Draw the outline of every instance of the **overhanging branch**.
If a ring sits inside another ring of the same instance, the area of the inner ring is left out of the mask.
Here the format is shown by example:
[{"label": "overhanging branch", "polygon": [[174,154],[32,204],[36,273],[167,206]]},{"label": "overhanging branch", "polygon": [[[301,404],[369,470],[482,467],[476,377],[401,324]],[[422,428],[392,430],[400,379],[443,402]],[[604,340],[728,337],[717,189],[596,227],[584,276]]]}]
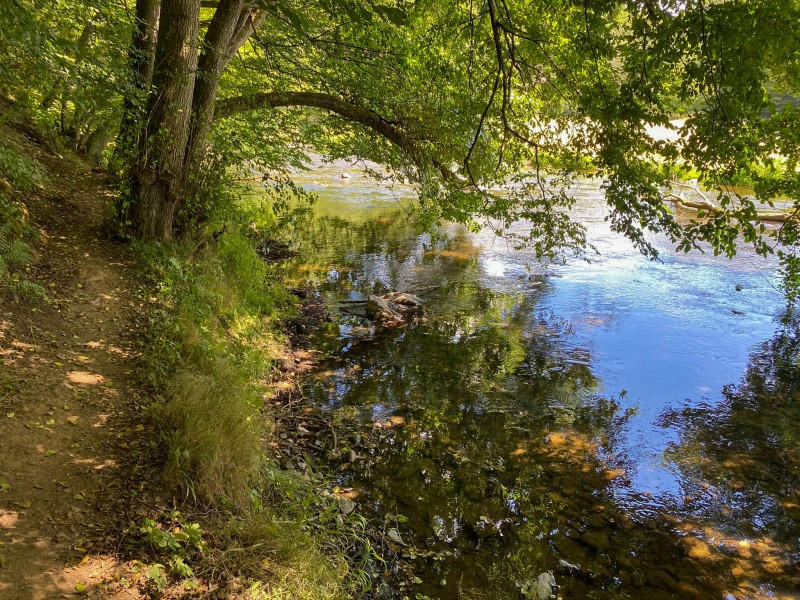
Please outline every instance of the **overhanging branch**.
[{"label": "overhanging branch", "polygon": [[417,153],[416,144],[403,132],[394,125],[376,113],[327,93],[309,92],[264,92],[256,94],[219,100],[216,107],[216,115],[220,118],[228,117],[238,113],[259,109],[298,106],[313,107],[330,111],[348,120],[358,123],[375,131],[405,152],[413,155]]}]

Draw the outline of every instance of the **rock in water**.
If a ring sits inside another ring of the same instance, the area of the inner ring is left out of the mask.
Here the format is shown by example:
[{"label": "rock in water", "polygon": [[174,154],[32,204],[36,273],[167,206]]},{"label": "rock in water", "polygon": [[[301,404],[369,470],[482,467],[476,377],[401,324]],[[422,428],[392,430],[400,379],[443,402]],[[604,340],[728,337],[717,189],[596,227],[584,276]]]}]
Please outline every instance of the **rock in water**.
[{"label": "rock in water", "polygon": [[356,503],[351,500],[346,498],[341,498],[339,502],[340,502],[340,510],[344,515],[348,515],[354,511],[356,507]]},{"label": "rock in water", "polygon": [[394,528],[388,530],[386,537],[391,541],[403,545],[405,545],[398,530]]},{"label": "rock in water", "polygon": [[554,590],[557,586],[556,581],[551,570],[540,574],[536,579],[532,579],[524,582],[517,582],[516,584],[520,589],[522,596],[529,600],[549,600],[553,595]]},{"label": "rock in water", "polygon": [[421,306],[424,300],[412,294],[404,292],[393,292],[383,297],[388,300],[403,307],[415,308]]},{"label": "rock in water", "polygon": [[367,314],[383,327],[395,327],[402,326],[420,310],[423,300],[412,294],[404,292],[392,292],[382,296],[370,295],[367,302],[366,309]]}]

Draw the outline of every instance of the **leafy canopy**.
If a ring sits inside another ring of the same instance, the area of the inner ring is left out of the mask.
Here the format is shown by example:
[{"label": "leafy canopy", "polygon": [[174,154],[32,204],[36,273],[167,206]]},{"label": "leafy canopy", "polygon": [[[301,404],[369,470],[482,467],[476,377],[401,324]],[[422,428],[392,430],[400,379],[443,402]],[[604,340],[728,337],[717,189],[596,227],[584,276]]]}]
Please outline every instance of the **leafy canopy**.
[{"label": "leafy canopy", "polygon": [[[800,22],[798,0],[461,0],[456,2],[436,0],[258,0],[252,10],[263,17],[222,76],[210,163],[220,168],[252,159],[284,184],[286,169],[303,164],[309,153],[370,159],[386,166],[391,176],[411,182],[419,192],[421,213],[427,220],[449,219],[471,224],[488,222],[502,233],[520,219],[533,224],[528,243],[543,257],[584,251],[586,244],[581,226],[570,220],[568,185],[587,169],[604,180],[610,224],[650,256],[656,256],[646,232],[664,231],[680,249],[705,248],[731,256],[743,239],[760,253],[779,253],[791,294],[800,282],[800,263],[794,252],[800,230],[792,218],[779,228],[766,228],[757,217],[756,204],[787,198],[792,212],[800,208],[800,113],[795,92],[800,88],[800,30],[787,24]],[[9,58],[0,76],[5,94],[45,99],[54,79],[68,92],[65,104],[76,113],[117,113],[130,84],[118,62],[132,26],[130,13],[117,0],[63,0],[55,5],[34,0],[14,0],[3,5],[0,40]],[[679,222],[665,201],[672,177],[691,171],[702,185],[718,192],[718,207],[704,218]],[[220,3],[203,2],[201,37]],[[87,22],[97,22],[89,43],[80,43]],[[276,103],[277,94],[288,93],[307,101]],[[739,195],[728,184],[752,186],[752,195]],[[656,126],[672,132],[665,140],[648,134]],[[320,96],[333,99],[342,110],[319,104]],[[303,94],[317,94],[314,105]]]}]

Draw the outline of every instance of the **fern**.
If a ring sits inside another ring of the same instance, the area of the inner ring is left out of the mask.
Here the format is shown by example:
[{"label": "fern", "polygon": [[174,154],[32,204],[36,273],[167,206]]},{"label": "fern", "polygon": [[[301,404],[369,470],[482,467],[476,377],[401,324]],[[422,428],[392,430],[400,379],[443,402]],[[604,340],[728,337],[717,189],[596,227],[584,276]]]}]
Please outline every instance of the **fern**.
[{"label": "fern", "polygon": [[29,263],[32,258],[32,253],[29,245],[23,241],[10,239],[2,234],[6,226],[0,226],[0,257],[5,263],[6,269],[10,270],[16,267],[21,267]]},{"label": "fern", "polygon": [[48,297],[45,288],[40,285],[30,281],[24,280],[13,280],[8,283],[7,287],[11,292],[38,300],[47,301]]},{"label": "fern", "polygon": [[[15,273],[30,262],[33,257],[31,247],[24,241],[18,239],[14,229],[20,228],[20,224],[11,220],[0,225],[0,289],[5,289],[14,293],[38,299],[47,300],[46,292],[43,287],[30,281],[14,278]],[[4,198],[0,194],[0,199]]]},{"label": "fern", "polygon": [[5,178],[16,190],[32,190],[42,185],[46,178],[44,166],[36,159],[26,155],[23,150],[14,144],[7,141],[0,145],[0,177]]}]

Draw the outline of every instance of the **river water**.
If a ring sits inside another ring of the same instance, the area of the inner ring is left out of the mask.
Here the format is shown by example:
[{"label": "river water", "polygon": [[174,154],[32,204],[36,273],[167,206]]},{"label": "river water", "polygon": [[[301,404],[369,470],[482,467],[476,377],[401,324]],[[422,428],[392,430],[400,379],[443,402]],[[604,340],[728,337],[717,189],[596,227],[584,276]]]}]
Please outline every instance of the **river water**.
[{"label": "river water", "polygon": [[[660,237],[651,238],[661,252],[661,262],[649,261],[607,228],[599,183],[585,180],[571,192],[578,198],[573,213],[601,254],[586,261],[540,267],[531,255],[514,250],[487,230],[473,234],[451,225],[433,234],[418,231],[404,209],[411,200],[402,188],[390,188],[340,164],[320,166],[294,179],[320,197],[314,207],[294,216],[301,253],[287,268],[287,278],[299,285],[312,285],[328,304],[335,320],[315,334],[314,344],[326,355],[320,370],[304,383],[304,394],[357,433],[344,441],[356,454],[338,473],[341,486],[363,514],[403,541],[395,547],[414,569],[408,576],[408,598],[521,598],[540,573],[553,571],[561,598],[799,598],[800,594],[800,383],[798,322],[786,317],[775,264],[745,250],[733,261],[700,254],[676,254]],[[425,315],[417,324],[389,332],[376,332],[354,301],[393,290],[413,290],[425,299]]]}]

